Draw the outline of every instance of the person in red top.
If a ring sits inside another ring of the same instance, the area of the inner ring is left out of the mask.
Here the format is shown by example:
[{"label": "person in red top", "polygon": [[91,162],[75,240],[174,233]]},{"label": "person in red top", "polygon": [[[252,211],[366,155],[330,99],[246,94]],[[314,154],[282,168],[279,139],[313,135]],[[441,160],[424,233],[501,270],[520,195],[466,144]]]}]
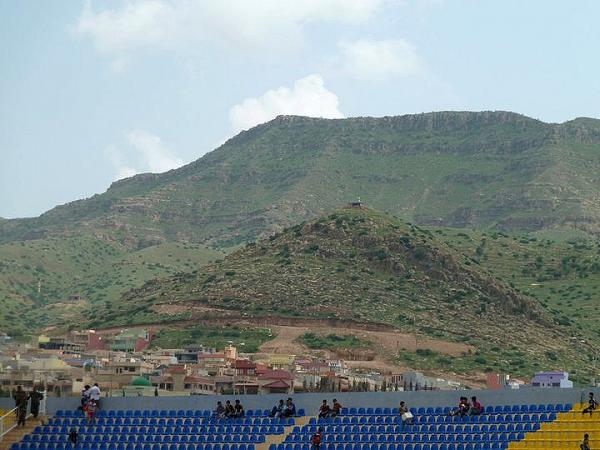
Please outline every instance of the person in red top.
[{"label": "person in red top", "polygon": [[320,449],[321,437],[321,430],[320,428],[312,435],[311,440],[311,450],[318,450]]},{"label": "person in red top", "polygon": [[471,399],[472,400],[471,405],[470,412],[469,410],[470,415],[478,415],[482,414],[483,410],[483,406],[481,404],[474,395]]},{"label": "person in red top", "polygon": [[318,417],[321,418],[329,417],[330,412],[330,408],[328,404],[327,405],[327,400],[323,400],[323,402],[321,406],[320,407]]},{"label": "person in red top", "polygon": [[333,399],[333,404],[331,410],[330,416],[332,417],[336,417],[341,413],[342,407],[341,403],[339,403],[337,399]]}]

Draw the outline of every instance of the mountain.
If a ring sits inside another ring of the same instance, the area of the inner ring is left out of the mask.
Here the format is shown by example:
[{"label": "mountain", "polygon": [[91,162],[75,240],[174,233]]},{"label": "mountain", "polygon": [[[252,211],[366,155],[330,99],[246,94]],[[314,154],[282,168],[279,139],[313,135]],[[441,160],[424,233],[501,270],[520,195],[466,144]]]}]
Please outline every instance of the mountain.
[{"label": "mountain", "polygon": [[[510,112],[442,112],[394,117],[332,120],[284,116],[239,134],[214,151],[187,166],[162,174],[144,174],[116,182],[103,194],[57,207],[36,218],[0,221],[0,309],[0,329],[16,334],[68,323],[80,323],[81,317],[111,305],[124,293],[152,279],[196,270],[244,244],[302,222],[319,217],[360,196],[367,205],[424,227],[469,227],[457,231],[470,237],[457,237],[450,243],[498,277],[526,291],[554,319],[566,324],[569,314],[597,316],[590,299],[596,296],[597,281],[590,262],[585,278],[578,280],[580,270],[574,266],[579,257],[593,258],[600,211],[598,188],[600,161],[600,120],[580,118],[563,124],[548,124]],[[522,255],[546,256],[528,239],[541,233],[556,234],[544,251],[555,254],[558,262],[550,262],[554,274],[537,274],[538,263]],[[481,232],[505,232],[496,240],[482,237]],[[561,301],[567,288],[582,298]],[[574,319],[583,332],[591,328],[590,321]],[[486,261],[476,253],[486,238]],[[564,243],[572,238],[585,239],[585,245]],[[515,257],[497,244],[501,241],[514,250]],[[504,267],[515,267],[515,271],[507,276]],[[575,309],[583,302],[588,305],[585,311]],[[530,289],[530,283],[544,284],[538,289]],[[67,299],[79,296],[75,304]]]},{"label": "mountain", "polygon": [[[535,300],[493,276],[470,257],[454,249],[434,232],[369,209],[346,208],[324,217],[297,225],[228,255],[223,261],[207,265],[197,271],[149,282],[96,312],[95,321],[89,325],[122,324],[126,313],[128,324],[159,323],[184,327],[204,321],[208,324],[245,322],[259,325],[280,323],[285,318],[290,326],[327,322],[337,329],[370,324],[404,332],[415,332],[419,337],[466,344],[473,349],[450,363],[446,357],[438,357],[440,366],[448,365],[473,370],[500,370],[506,359],[515,358],[513,371],[528,371],[541,367],[579,367],[581,372],[590,365],[586,354],[570,343],[571,330],[559,323]],[[413,365],[423,353],[400,352],[400,358],[408,358]]]},{"label": "mountain", "polygon": [[219,148],[187,166],[161,174],[144,174],[116,182],[103,194],[57,207],[37,218],[13,220],[0,223],[0,242],[87,233],[106,240],[114,240],[134,249],[166,242],[179,241],[201,243],[215,247],[230,248],[306,219],[316,217],[360,196],[373,207],[419,224],[465,227],[494,227],[501,230],[534,230],[550,227],[576,227],[595,233],[599,231],[600,201],[597,188],[600,170],[600,120],[578,119],[562,124],[548,124],[510,112],[440,112],[396,117],[338,119],[334,120],[283,116],[235,136]]}]

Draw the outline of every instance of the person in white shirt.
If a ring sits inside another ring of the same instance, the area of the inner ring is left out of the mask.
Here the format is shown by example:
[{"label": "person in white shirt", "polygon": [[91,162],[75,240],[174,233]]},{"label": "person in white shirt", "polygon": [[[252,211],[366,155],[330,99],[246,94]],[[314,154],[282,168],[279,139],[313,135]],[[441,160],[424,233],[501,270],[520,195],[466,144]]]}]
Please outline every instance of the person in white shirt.
[{"label": "person in white shirt", "polygon": [[99,386],[98,388],[98,383],[94,383],[94,385],[88,390],[90,400],[93,400],[99,409],[99,405],[101,393]]}]

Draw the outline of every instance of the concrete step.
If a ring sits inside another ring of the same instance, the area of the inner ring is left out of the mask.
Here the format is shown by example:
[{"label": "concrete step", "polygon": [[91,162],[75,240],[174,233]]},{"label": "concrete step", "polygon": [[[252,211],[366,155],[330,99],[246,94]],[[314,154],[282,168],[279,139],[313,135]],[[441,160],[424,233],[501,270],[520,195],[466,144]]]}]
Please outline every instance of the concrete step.
[{"label": "concrete step", "polygon": [[276,435],[267,435],[265,438],[265,442],[257,445],[255,447],[256,450],[269,450],[270,444],[278,444],[283,443],[288,435],[293,431],[294,427],[299,426],[303,426],[309,423],[310,417],[304,416],[306,417],[298,417],[294,419],[294,424],[290,426],[284,428],[284,433]]}]

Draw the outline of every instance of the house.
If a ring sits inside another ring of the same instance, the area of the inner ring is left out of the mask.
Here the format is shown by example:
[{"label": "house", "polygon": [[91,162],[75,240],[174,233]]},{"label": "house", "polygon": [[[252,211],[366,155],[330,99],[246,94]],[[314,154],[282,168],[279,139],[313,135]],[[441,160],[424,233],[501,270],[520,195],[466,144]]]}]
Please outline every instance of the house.
[{"label": "house", "polygon": [[131,330],[122,330],[120,333],[113,337],[109,348],[113,351],[134,352],[140,352],[149,346],[154,336],[153,333],[144,330],[135,329]]},{"label": "house", "polygon": [[560,372],[558,371],[554,372],[550,371],[551,372],[536,372],[533,377],[531,381],[531,386],[534,387],[559,388],[572,388],[574,383],[570,380],[568,372]]},{"label": "house", "polygon": [[255,376],[256,372],[256,364],[249,360],[243,359],[237,359],[231,363],[231,367],[234,371],[237,376],[247,377],[250,376]]},{"label": "house", "polygon": [[285,394],[293,392],[293,377],[290,372],[283,370],[269,370],[259,376],[258,379],[259,392],[268,394],[269,393]]}]

